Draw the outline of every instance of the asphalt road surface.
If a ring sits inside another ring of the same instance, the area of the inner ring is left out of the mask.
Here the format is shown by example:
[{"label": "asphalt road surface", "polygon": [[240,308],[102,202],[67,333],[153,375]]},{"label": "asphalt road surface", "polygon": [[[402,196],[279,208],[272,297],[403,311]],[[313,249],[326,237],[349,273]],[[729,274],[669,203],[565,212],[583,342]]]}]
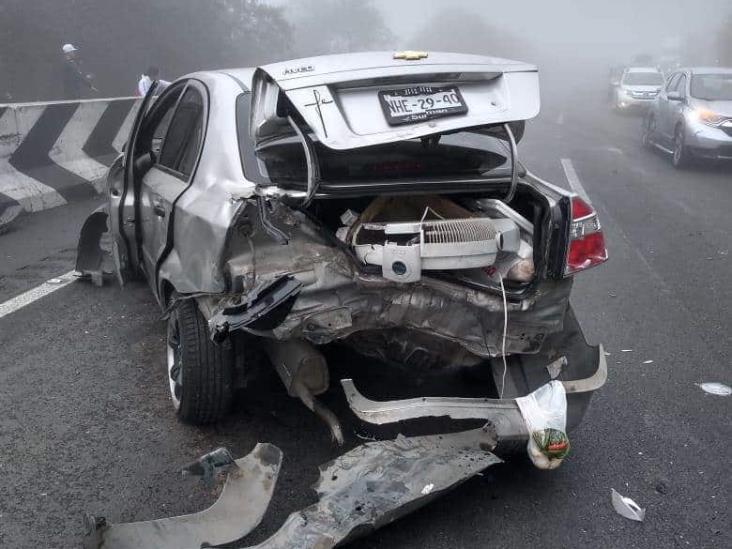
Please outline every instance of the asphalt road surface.
[{"label": "asphalt road surface", "polygon": [[[531,123],[520,149],[524,160],[537,174],[560,185],[581,185],[600,213],[611,258],[604,267],[578,275],[572,299],[589,341],[606,344],[611,378],[595,397],[582,427],[572,435],[572,454],[557,472],[537,471],[525,460],[498,465],[430,505],[352,544],[356,548],[535,547],[732,547],[730,484],[730,398],[705,394],[696,384],[713,380],[730,384],[732,277],[732,173],[729,166],[675,171],[666,157],[639,148],[639,117],[614,115],[603,103],[599,85],[595,91],[578,89],[563,100],[548,104],[540,118]],[[168,400],[164,362],[164,326],[149,290],[142,284],[98,288],[76,281],[0,320],[0,547],[78,547],[84,511],[105,515],[113,522],[143,520],[198,510],[213,502],[215,494],[177,474],[179,467],[214,447],[225,445],[236,455],[247,454],[258,440],[275,443],[286,455],[273,502],[259,529],[247,540],[247,546],[273,533],[290,513],[316,500],[309,487],[317,479],[317,466],[342,453],[330,443],[326,428],[296,401],[289,398],[272,373],[263,373],[254,390],[229,419],[216,427],[196,428],[177,423]],[[72,268],[77,231],[93,203],[66,206],[18,220],[13,229],[0,237],[0,303]],[[611,487],[648,509],[644,523],[631,522],[615,514],[610,502]],[[350,420],[337,387],[325,397],[344,419],[349,447],[370,432]],[[337,349],[329,354],[334,368],[366,364]]]}]

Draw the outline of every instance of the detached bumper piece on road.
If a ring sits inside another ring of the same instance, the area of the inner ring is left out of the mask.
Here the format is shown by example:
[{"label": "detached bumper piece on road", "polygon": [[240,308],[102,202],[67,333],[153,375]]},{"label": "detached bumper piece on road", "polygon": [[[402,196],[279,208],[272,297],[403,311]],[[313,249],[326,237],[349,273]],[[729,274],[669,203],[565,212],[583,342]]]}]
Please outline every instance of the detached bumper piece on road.
[{"label": "detached bumper piece on road", "polygon": [[[521,440],[527,440],[529,436],[523,416],[515,399],[468,398],[450,397],[420,397],[410,399],[378,402],[367,398],[360,393],[351,379],[343,379],[341,383],[352,410],[359,419],[365,422],[378,425],[394,423],[424,417],[448,417],[452,419],[485,419],[495,426],[498,442]],[[584,379],[572,380],[561,380],[567,394],[591,393],[602,387],[607,379],[607,365],[603,347],[597,346],[597,369],[592,375]]]},{"label": "detached bumper piece on road", "polygon": [[283,454],[276,446],[269,444],[257,444],[253,451],[245,457],[229,463],[212,463],[213,453],[200,459],[200,472],[193,470],[191,474],[201,474],[206,481],[213,473],[212,467],[229,469],[227,481],[219,498],[209,509],[194,514],[135,523],[117,524],[108,524],[104,518],[85,516],[86,530],[83,549],[138,549],[145,548],[168,549],[197,549],[203,546],[221,544],[244,537],[259,524],[269,505],[279,472]]},{"label": "detached bumper piece on road", "polygon": [[[501,460],[491,453],[496,444],[495,430],[489,424],[480,429],[448,434],[413,437],[400,436],[395,440],[370,442],[359,446],[321,467],[319,481],[314,485],[320,501],[302,510],[293,512],[274,536],[254,547],[262,549],[309,548],[327,549],[379,528],[416,509]],[[120,549],[150,547],[158,549],[191,549],[233,542],[247,535],[259,524],[272,495],[281,459],[281,452],[275,446],[260,443],[251,454],[236,461],[219,500],[209,509],[197,514],[138,523],[107,525],[104,520],[90,518],[84,549]]]}]

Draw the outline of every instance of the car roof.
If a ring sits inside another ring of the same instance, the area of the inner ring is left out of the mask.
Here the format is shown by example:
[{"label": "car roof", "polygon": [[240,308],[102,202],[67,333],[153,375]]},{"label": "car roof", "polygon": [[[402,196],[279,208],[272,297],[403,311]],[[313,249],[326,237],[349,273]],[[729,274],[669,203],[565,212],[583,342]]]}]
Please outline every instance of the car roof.
[{"label": "car roof", "polygon": [[732,74],[732,68],[728,67],[691,67],[684,69],[693,74]]}]

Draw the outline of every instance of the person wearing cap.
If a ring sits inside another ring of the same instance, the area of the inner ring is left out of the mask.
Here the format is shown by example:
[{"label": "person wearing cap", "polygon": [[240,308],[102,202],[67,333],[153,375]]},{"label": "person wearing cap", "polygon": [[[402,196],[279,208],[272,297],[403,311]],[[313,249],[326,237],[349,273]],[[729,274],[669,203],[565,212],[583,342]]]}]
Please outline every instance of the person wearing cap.
[{"label": "person wearing cap", "polygon": [[80,99],[87,94],[87,91],[98,92],[94,84],[92,75],[83,71],[81,62],[78,56],[78,49],[73,44],[67,43],[62,46],[62,51],[64,55],[63,76],[63,80],[64,94],[66,99]]},{"label": "person wearing cap", "polygon": [[159,83],[159,87],[158,92],[159,92],[166,88],[171,83],[167,81],[159,79],[160,69],[156,66],[150,66],[140,78],[138,82],[137,94],[143,97],[146,95],[153,82],[157,80]]}]

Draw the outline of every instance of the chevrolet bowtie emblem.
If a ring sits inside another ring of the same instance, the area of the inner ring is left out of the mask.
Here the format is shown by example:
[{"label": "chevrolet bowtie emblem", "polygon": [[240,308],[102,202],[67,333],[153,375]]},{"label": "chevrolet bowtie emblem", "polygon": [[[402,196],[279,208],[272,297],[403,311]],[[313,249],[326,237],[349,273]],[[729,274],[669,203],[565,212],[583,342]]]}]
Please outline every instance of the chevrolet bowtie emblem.
[{"label": "chevrolet bowtie emblem", "polygon": [[423,59],[428,57],[428,53],[423,51],[418,51],[408,50],[406,51],[395,52],[393,55],[393,59],[406,60],[418,60]]}]

